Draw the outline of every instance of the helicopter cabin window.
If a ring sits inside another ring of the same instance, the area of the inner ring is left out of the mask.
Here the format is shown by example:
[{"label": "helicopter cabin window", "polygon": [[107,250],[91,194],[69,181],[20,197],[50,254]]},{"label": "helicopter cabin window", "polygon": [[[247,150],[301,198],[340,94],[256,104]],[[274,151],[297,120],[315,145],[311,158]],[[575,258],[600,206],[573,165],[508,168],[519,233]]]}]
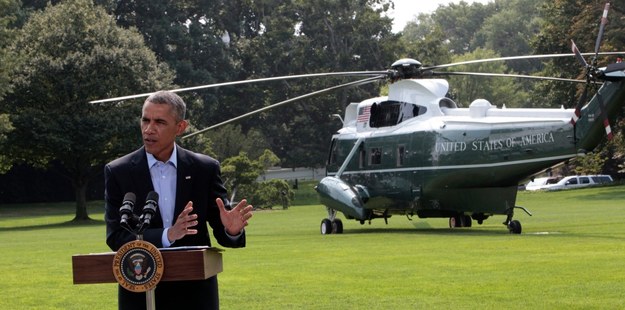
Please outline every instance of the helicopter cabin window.
[{"label": "helicopter cabin window", "polygon": [[407,120],[426,113],[427,109],[426,107],[404,102],[392,101],[383,101],[385,102],[374,103],[371,107],[370,114],[370,127],[375,128],[393,126]]},{"label": "helicopter cabin window", "polygon": [[397,149],[397,166],[400,167],[404,165],[405,150],[405,146],[403,145],[399,145]]},{"label": "helicopter cabin window", "polygon": [[363,168],[365,167],[366,151],[363,149],[361,149],[359,153],[359,168]]},{"label": "helicopter cabin window", "polygon": [[381,163],[382,152],[380,148],[372,148],[370,152],[369,163],[371,165],[380,165]]}]

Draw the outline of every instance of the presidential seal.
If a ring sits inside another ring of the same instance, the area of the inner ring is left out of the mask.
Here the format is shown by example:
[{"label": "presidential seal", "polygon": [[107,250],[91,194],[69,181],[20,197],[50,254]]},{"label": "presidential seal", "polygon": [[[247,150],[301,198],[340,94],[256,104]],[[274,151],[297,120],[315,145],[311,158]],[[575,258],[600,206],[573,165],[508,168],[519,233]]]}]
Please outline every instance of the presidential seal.
[{"label": "presidential seal", "polygon": [[133,292],[145,292],[149,290],[154,289],[161,279],[164,271],[163,259],[159,250],[152,244],[148,242],[140,240],[136,240],[124,244],[117,252],[113,260],[113,273],[117,282],[126,289]]}]

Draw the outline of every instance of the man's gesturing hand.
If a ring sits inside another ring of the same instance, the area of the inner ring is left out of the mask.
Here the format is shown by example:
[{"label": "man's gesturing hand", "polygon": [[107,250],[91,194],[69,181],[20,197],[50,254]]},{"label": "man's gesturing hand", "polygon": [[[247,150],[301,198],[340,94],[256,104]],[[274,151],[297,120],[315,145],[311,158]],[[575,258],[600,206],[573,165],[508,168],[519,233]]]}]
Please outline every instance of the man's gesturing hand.
[{"label": "man's gesturing hand", "polygon": [[228,234],[234,236],[238,235],[242,231],[244,227],[248,225],[248,221],[252,216],[253,206],[247,205],[247,201],[244,199],[239,202],[236,207],[230,210],[226,210],[223,201],[219,198],[217,198],[216,201],[218,208],[219,206],[221,220],[225,227]]},{"label": "man's gesturing hand", "polygon": [[197,229],[188,229],[194,227],[198,224],[198,223],[196,214],[190,214],[193,210],[193,204],[190,200],[175,221],[174,225],[170,227],[167,233],[167,236],[170,242],[172,243],[182,238],[187,235],[197,234]]}]

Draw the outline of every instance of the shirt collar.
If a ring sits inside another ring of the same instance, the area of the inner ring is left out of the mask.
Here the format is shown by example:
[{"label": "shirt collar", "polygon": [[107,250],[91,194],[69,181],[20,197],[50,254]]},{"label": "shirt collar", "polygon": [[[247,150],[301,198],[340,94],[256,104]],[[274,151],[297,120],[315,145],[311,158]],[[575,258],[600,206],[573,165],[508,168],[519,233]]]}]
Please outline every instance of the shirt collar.
[{"label": "shirt collar", "polygon": [[[166,163],[171,163],[176,169],[177,167],[177,146],[175,143],[174,146],[172,154]],[[150,168],[154,166],[157,162],[159,162],[152,154],[146,151],[148,166]]]}]

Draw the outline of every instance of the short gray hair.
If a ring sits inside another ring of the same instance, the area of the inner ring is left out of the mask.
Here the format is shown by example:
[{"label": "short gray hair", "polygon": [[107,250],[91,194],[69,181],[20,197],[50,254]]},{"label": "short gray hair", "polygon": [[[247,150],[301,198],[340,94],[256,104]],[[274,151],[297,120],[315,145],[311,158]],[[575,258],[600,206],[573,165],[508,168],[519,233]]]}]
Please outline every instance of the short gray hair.
[{"label": "short gray hair", "polygon": [[147,103],[162,104],[166,104],[171,106],[174,112],[174,116],[177,121],[181,121],[185,119],[186,113],[186,105],[182,98],[176,94],[170,91],[159,91],[152,94],[148,97],[144,103],[144,105]]}]

